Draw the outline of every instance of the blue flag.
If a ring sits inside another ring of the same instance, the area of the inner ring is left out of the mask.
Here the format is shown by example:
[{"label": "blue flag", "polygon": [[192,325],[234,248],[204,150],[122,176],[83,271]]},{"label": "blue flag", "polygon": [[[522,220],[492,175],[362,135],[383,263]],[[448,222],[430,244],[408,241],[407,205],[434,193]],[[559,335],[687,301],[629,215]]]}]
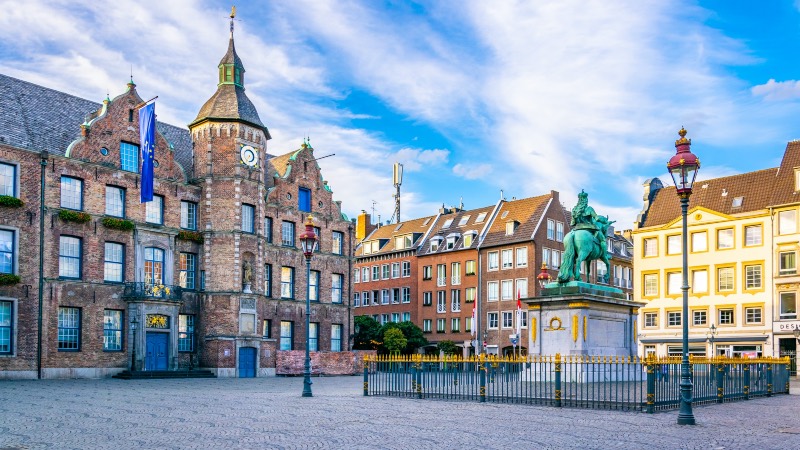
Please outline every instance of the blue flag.
[{"label": "blue flag", "polygon": [[140,142],[141,156],[141,178],[140,201],[142,203],[153,201],[154,156],[156,127],[155,112],[155,103],[150,103],[139,109]]}]

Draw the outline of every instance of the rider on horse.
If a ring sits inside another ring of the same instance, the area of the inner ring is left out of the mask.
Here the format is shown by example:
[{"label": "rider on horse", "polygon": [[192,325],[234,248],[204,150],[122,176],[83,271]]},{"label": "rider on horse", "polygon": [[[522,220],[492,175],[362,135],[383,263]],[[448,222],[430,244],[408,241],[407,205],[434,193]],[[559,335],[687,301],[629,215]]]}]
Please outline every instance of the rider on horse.
[{"label": "rider on horse", "polygon": [[605,245],[606,237],[600,230],[599,222],[600,217],[596,213],[592,207],[588,205],[588,194],[582,190],[578,195],[579,199],[577,204],[572,210],[570,226],[574,229],[584,229],[594,231],[594,238],[597,243]]}]

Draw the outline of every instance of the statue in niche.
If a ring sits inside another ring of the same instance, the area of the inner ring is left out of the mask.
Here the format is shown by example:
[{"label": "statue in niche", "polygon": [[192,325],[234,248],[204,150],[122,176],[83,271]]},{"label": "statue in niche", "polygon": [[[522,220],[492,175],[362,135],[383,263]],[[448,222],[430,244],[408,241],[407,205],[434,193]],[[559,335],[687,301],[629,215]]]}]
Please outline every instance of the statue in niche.
[{"label": "statue in niche", "polygon": [[244,293],[252,293],[251,287],[253,276],[252,264],[248,261],[243,262],[243,272],[242,279],[244,287],[243,290]]}]

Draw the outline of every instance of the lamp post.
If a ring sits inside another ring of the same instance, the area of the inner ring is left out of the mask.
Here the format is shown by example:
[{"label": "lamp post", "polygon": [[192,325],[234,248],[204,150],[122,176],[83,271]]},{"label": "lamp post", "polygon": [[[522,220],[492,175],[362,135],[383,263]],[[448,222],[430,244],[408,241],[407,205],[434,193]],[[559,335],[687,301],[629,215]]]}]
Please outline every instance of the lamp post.
[{"label": "lamp post", "polygon": [[299,239],[301,243],[303,254],[306,260],[307,270],[306,314],[305,341],[304,383],[302,394],[303,397],[312,397],[311,383],[310,350],[309,352],[310,342],[310,264],[313,254],[317,247],[318,243],[318,239],[314,231],[313,217],[309,215],[305,223],[305,232],[300,235]]},{"label": "lamp post", "polygon": [[711,349],[711,355],[709,356],[713,357],[716,356],[714,350],[714,345],[715,337],[718,331],[718,330],[713,323],[709,326],[709,330],[707,333],[707,342],[710,343]]},{"label": "lamp post", "polygon": [[687,131],[682,127],[678,134],[681,138],[675,141],[676,153],[668,162],[667,167],[673,179],[680,200],[682,216],[682,316],[682,356],[680,390],[681,395],[680,406],[677,423],[683,425],[695,425],[695,419],[692,411],[693,387],[691,378],[688,349],[688,288],[687,231],[687,216],[689,199],[696,176],[700,166],[700,160],[690,150],[691,140],[686,138]]},{"label": "lamp post", "polygon": [[131,325],[132,335],[131,346],[132,353],[131,372],[135,371],[136,357],[136,342],[138,323],[138,317],[134,314],[130,324]]},{"label": "lamp post", "polygon": [[547,263],[543,261],[541,268],[541,272],[538,274],[537,279],[541,289],[544,289],[548,283],[550,283],[552,279],[551,275],[547,272]]}]

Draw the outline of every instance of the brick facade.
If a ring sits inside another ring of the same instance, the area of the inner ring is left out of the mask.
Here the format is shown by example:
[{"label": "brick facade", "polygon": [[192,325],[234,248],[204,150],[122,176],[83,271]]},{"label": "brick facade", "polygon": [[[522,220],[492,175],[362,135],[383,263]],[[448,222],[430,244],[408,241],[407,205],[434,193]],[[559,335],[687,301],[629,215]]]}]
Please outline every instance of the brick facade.
[{"label": "brick facade", "polygon": [[[230,66],[245,73],[230,39],[229,52],[220,64],[220,86],[187,130],[159,123],[155,149],[154,193],[163,199],[162,221],[148,221],[145,204],[139,203],[140,173],[122,170],[122,146],[139,144],[138,108],[144,104],[132,80],[124,93],[99,105],[3,76],[0,81],[13,87],[11,91],[22,108],[37,108],[42,120],[18,117],[20,129],[0,141],[0,162],[13,168],[14,195],[25,204],[18,208],[0,205],[0,230],[11,231],[14,241],[12,273],[20,276],[20,283],[0,287],[0,306],[11,313],[0,325],[11,332],[7,348],[0,341],[0,378],[105,376],[126,369],[152,369],[162,362],[168,370],[192,366],[208,367],[221,376],[242,376],[244,349],[252,349],[257,375],[273,374],[281,341],[281,322],[292,322],[292,336],[283,338],[285,348],[305,349],[306,264],[297,239],[310,214],[321,235],[320,248],[311,261],[311,269],[319,272],[318,300],[312,303],[310,320],[318,326],[318,351],[348,350],[352,319],[350,311],[353,224],[347,220],[314,159],[314,149],[307,145],[277,158],[267,152],[269,133],[245,95],[239,71],[235,83],[225,81],[222,68]],[[124,189],[124,220],[131,222],[132,230],[106,228],[108,187]],[[108,281],[106,243],[122,245],[122,281]],[[295,269],[291,295],[281,297],[281,267]],[[283,221],[295,224],[293,242],[283,245],[280,232]],[[39,262],[43,270],[41,341],[38,337]],[[44,164],[44,228],[39,228],[41,166]],[[78,203],[70,203],[61,189],[80,184]],[[252,167],[241,160],[242,147],[252,147],[257,155]],[[195,206],[196,227],[187,223],[182,201]],[[36,132],[60,137],[56,145],[34,137],[28,129],[38,126]],[[243,204],[253,208],[252,230],[243,220]],[[88,214],[86,223],[64,220],[60,215]],[[181,260],[194,260],[194,271],[181,271]],[[107,320],[107,312],[113,317],[121,311],[119,328]],[[310,203],[299,204],[300,190],[310,193]],[[187,231],[203,237],[202,244],[183,236]],[[59,348],[59,342],[76,341],[75,349]],[[69,262],[81,270],[64,276]],[[244,265],[251,269],[251,280],[244,280]],[[272,219],[271,242],[268,238],[267,218]],[[194,328],[181,327],[183,320],[194,321]],[[77,308],[66,312],[59,321],[59,308]],[[44,259],[39,260],[41,230]],[[116,349],[117,328],[122,348]],[[165,348],[156,347],[164,336]],[[334,232],[340,239],[334,249]]]}]

